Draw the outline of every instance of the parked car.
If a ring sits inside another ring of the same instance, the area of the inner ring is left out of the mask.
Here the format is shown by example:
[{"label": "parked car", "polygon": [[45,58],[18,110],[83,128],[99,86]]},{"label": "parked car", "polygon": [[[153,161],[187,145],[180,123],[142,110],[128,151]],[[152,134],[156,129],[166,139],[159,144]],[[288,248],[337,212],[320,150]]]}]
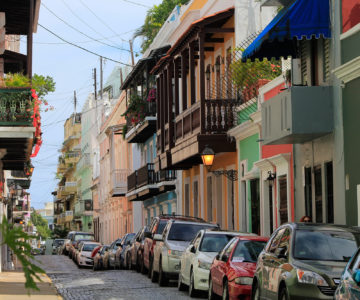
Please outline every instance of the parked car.
[{"label": "parked car", "polygon": [[168,280],[172,278],[177,279],[180,268],[180,258],[183,252],[198,232],[202,229],[219,228],[216,224],[207,223],[201,219],[193,218],[188,217],[186,221],[185,220],[173,219],[169,220],[162,234],[163,235],[158,234],[154,235],[154,240],[157,241],[154,249],[154,253],[151,278],[154,283],[158,278],[159,285],[163,286],[167,284]]},{"label": "parked car", "polygon": [[93,266],[93,259],[91,259],[91,254],[95,247],[97,247],[101,245],[101,244],[96,242],[92,242],[84,241],[86,242],[81,242],[78,251],[76,258],[76,262],[79,267]]},{"label": "parked car", "polygon": [[342,273],[347,263],[360,246],[360,229],[352,227],[323,224],[299,223],[292,223],[281,226],[274,232],[265,248],[260,254],[252,286],[253,299],[327,299],[333,299],[337,287]]},{"label": "parked car", "polygon": [[44,248],[39,248],[35,247],[31,249],[31,254],[34,255],[43,255],[44,253]]},{"label": "parked car", "polygon": [[144,240],[144,236],[145,232],[148,232],[148,227],[144,225],[138,232],[135,236],[134,238],[134,242],[131,246],[127,254],[129,257],[128,261],[130,265],[130,268],[133,268],[138,272],[144,273],[143,254]]},{"label": "parked car", "polygon": [[105,254],[109,247],[109,245],[103,245],[93,258],[93,271],[100,270],[104,269],[103,260],[103,258]]},{"label": "parked car", "polygon": [[211,266],[209,280],[208,299],[212,300],[216,298],[216,295],[222,296],[222,299],[240,299],[249,300],[251,299],[252,283],[258,257],[269,239],[265,237],[240,235],[232,239],[219,254],[217,254]]},{"label": "parked car", "polygon": [[68,255],[69,255],[69,253],[71,246],[71,239],[72,237],[75,233],[75,231],[70,231],[67,236],[64,243],[63,253],[61,254]]},{"label": "parked car", "polygon": [[359,248],[347,265],[343,273],[338,287],[335,293],[335,300],[353,300],[360,299],[360,248]]},{"label": "parked car", "polygon": [[52,248],[52,254],[58,254],[58,249],[64,244],[65,240],[66,239],[56,239],[53,241]]},{"label": "parked car", "polygon": [[125,247],[124,252],[124,267],[129,270],[131,270],[132,269],[131,260],[130,250],[132,246],[135,242],[135,236],[133,236],[133,237],[130,241]]},{"label": "parked car", "polygon": [[71,248],[70,247],[69,258],[70,256],[75,263],[76,263],[77,257],[79,250],[80,247],[83,242],[85,242],[89,241],[96,242],[91,240],[85,239],[83,240],[77,240]]},{"label": "parked car", "polygon": [[239,232],[213,230],[201,229],[181,256],[181,268],[179,273],[178,284],[179,290],[183,290],[186,284],[189,288],[189,296],[192,297],[200,290],[207,291],[209,287],[208,280],[210,267],[214,258],[228,243],[231,239],[240,234]]},{"label": "parked car", "polygon": [[114,268],[115,270],[115,255],[118,248],[119,247],[121,247],[121,238],[114,240],[113,242],[105,253],[103,261],[104,261],[104,268],[107,269]]},{"label": "parked car", "polygon": [[151,275],[152,264],[154,251],[154,246],[156,245],[156,241],[154,241],[153,236],[156,234],[162,234],[165,227],[167,223],[171,218],[175,218],[175,216],[173,215],[159,215],[161,216],[154,217],[152,221],[150,226],[149,231],[144,234],[145,239],[144,240],[143,261],[144,269],[148,271],[148,277],[152,276]]},{"label": "parked car", "polygon": [[131,240],[134,238],[135,234],[136,233],[127,233],[121,240],[121,247],[118,247],[118,248],[115,255],[115,261],[116,267],[120,268],[118,269],[124,268],[126,267],[125,262],[125,255],[124,257],[125,251],[127,246],[130,245]]},{"label": "parked car", "polygon": [[93,233],[81,232],[73,232],[71,236],[71,241],[68,252],[70,258],[73,258],[73,254],[75,254],[75,250],[77,250],[74,248],[78,241],[81,240],[85,241],[85,240],[89,241],[93,241],[94,239],[94,235]]}]

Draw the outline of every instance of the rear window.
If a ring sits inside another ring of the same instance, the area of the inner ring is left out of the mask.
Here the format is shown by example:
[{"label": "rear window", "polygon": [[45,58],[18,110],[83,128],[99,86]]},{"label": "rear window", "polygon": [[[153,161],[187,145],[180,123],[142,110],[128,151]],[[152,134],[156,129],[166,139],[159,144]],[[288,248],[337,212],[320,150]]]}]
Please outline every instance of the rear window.
[{"label": "rear window", "polygon": [[92,240],[94,239],[94,235],[90,234],[76,234],[74,239],[75,241],[82,240]]},{"label": "rear window", "polygon": [[98,244],[85,244],[82,249],[82,251],[89,252],[93,251],[94,249],[95,248],[99,246]]},{"label": "rear window", "polygon": [[205,234],[205,235],[200,246],[199,251],[206,252],[217,252],[221,251],[224,247],[233,237],[232,235],[220,234]]},{"label": "rear window", "polygon": [[64,244],[64,240],[54,240],[54,243],[53,244],[57,246],[59,245],[63,245]]},{"label": "rear window", "polygon": [[360,233],[354,233],[342,231],[333,231],[329,230],[325,231],[297,230],[296,233],[294,243],[294,258],[301,260],[333,261],[348,261],[356,251],[360,245]]},{"label": "rear window", "polygon": [[165,227],[168,221],[166,220],[164,221],[160,221],[160,223],[158,225],[156,232],[156,234],[162,234]]},{"label": "rear window", "polygon": [[177,223],[173,223],[171,227],[167,238],[168,240],[185,241],[191,241],[195,236],[198,232],[198,231],[202,229],[212,228],[216,227],[213,225],[207,224],[195,224]]},{"label": "rear window", "polygon": [[237,262],[257,262],[257,259],[264,247],[265,247],[266,243],[265,241],[239,241],[233,254],[232,261]]}]

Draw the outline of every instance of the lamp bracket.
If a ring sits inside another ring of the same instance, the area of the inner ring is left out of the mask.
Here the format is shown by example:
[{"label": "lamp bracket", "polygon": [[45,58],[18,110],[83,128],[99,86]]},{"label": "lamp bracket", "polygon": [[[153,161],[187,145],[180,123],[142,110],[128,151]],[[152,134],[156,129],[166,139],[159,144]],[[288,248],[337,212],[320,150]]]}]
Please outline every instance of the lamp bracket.
[{"label": "lamp bracket", "polygon": [[225,170],[211,171],[211,173],[218,177],[222,175],[223,175],[227,178],[232,181],[237,181],[238,179],[238,171],[236,170],[230,169],[232,170]]}]

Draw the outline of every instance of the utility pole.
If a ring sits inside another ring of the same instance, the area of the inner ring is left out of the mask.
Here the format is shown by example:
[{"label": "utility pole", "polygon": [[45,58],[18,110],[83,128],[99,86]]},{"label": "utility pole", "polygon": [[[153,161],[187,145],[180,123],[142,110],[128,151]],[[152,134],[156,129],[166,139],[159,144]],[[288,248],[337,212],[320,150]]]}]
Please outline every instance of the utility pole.
[{"label": "utility pole", "polygon": [[133,44],[133,40],[129,40],[130,51],[131,55],[132,66],[133,66],[135,65],[134,60]]},{"label": "utility pole", "polygon": [[77,100],[76,94],[76,90],[74,90],[74,113],[76,114]]},{"label": "utility pole", "polygon": [[103,98],[103,58],[104,57],[100,56],[100,96],[102,100]]},{"label": "utility pole", "polygon": [[97,99],[97,79],[96,72],[96,68],[94,68],[93,71],[94,87],[94,95],[96,101]]}]

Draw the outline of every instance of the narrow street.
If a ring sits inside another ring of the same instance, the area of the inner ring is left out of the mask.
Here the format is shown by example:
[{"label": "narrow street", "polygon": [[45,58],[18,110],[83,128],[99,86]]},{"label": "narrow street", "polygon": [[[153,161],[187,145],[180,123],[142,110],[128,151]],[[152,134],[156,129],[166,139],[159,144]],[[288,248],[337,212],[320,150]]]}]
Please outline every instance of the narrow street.
[{"label": "narrow street", "polygon": [[152,299],[156,300],[165,299],[190,299],[186,292],[178,292],[175,282],[170,283],[171,287],[159,287],[158,283],[153,283],[144,275],[139,274],[135,271],[121,270],[94,271],[91,269],[79,269],[68,256],[52,255],[40,255],[35,258],[40,262],[40,266],[44,269],[53,282],[60,295],[66,300],[86,300],[99,299],[103,300],[128,299]]}]

